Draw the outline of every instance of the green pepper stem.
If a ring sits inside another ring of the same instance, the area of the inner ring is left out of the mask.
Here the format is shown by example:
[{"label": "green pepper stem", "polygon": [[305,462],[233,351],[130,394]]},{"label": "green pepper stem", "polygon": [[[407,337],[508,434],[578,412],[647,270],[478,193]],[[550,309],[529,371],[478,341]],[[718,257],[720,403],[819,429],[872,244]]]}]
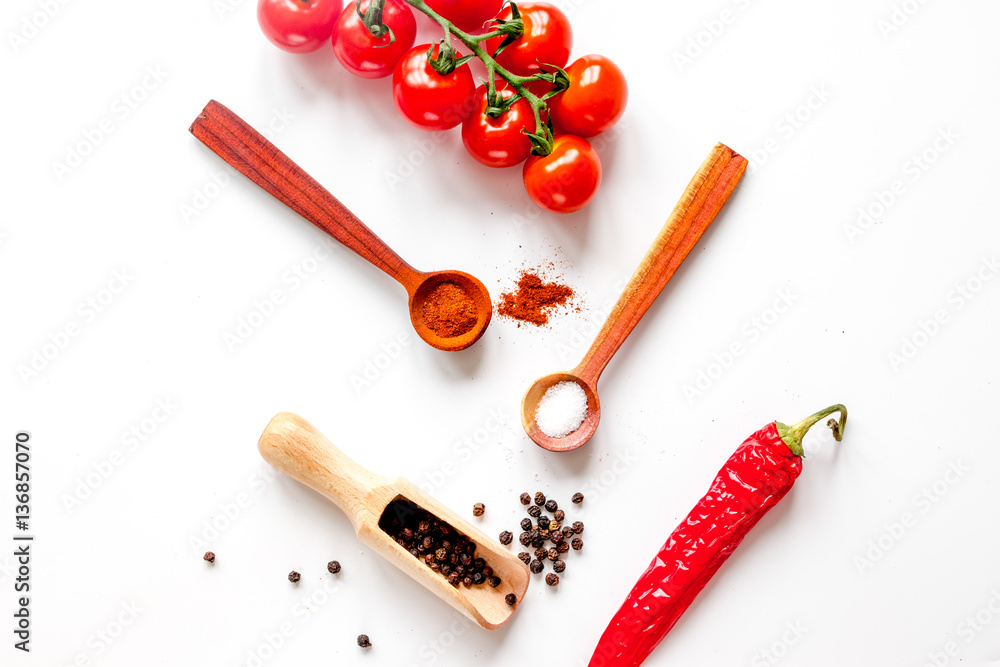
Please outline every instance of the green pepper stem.
[{"label": "green pepper stem", "polygon": [[840,412],[840,420],[830,419],[826,425],[832,430],[834,439],[839,442],[842,438],[847,418],[847,408],[841,404],[836,404],[813,414],[792,426],[788,426],[779,422],[775,422],[780,437],[796,456],[803,457],[804,453],[802,441],[806,433],[817,423],[824,418],[834,413]]}]

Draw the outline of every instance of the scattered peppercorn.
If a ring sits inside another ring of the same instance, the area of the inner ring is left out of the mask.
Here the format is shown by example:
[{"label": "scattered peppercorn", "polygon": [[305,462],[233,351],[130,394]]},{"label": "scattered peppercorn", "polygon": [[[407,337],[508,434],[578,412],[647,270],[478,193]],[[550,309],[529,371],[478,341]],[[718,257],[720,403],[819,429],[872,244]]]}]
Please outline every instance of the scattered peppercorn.
[{"label": "scattered peppercorn", "polygon": [[556,560],[553,564],[553,570],[558,573],[562,573],[566,568],[566,564],[562,559]]},{"label": "scattered peppercorn", "polygon": [[485,507],[483,503],[475,503],[473,507],[473,515],[477,517],[482,516],[485,511]]},{"label": "scattered peppercorn", "polygon": [[555,512],[558,508],[557,502],[553,499],[549,499],[544,505],[546,510],[550,512]]},{"label": "scattered peppercorn", "polygon": [[565,513],[562,509],[558,509],[554,512],[554,516],[555,520],[562,522],[565,518]]},{"label": "scattered peppercorn", "polygon": [[551,541],[558,544],[564,540],[564,533],[561,531],[553,531],[550,537]]},{"label": "scattered peppercorn", "polygon": [[554,561],[559,560],[559,553],[557,548],[550,548],[547,552],[547,557],[550,561]]},{"label": "scattered peppercorn", "polygon": [[537,548],[544,546],[545,539],[541,535],[536,532],[536,537],[533,538],[531,544],[532,547]]},{"label": "scattered peppercorn", "polygon": [[527,493],[525,492],[520,495],[520,502],[524,505],[529,505],[531,501],[531,496]]},{"label": "scattered peppercorn", "polygon": [[508,531],[504,531],[500,533],[499,538],[500,543],[504,545],[508,545],[512,543],[513,537],[512,533]]},{"label": "scattered peppercorn", "polygon": [[520,525],[521,529],[525,531],[530,531],[532,528],[532,523],[531,519],[526,517],[526,518],[522,519]]},{"label": "scattered peppercorn", "polygon": [[531,555],[527,552],[521,552],[517,555],[519,559],[526,564],[530,563],[531,559]]},{"label": "scattered peppercorn", "polygon": [[575,533],[571,527],[564,527],[560,529],[563,534],[564,539],[568,539],[572,537]]},{"label": "scattered peppercorn", "polygon": [[528,546],[532,543],[532,538],[531,533],[526,531],[521,533],[519,537],[519,542],[524,546]]},{"label": "scattered peppercorn", "polygon": [[582,503],[584,499],[584,495],[578,492],[574,493],[571,499],[572,503],[577,504]]},{"label": "scattered peppercorn", "polygon": [[215,556],[214,552],[209,551],[204,554],[203,559],[208,562],[213,564],[215,560]]},{"label": "scattered peppercorn", "polygon": [[541,547],[534,550],[534,557],[539,560],[544,560],[548,556],[548,551],[545,547]]},{"label": "scattered peppercorn", "polygon": [[553,587],[558,585],[559,581],[558,575],[553,573],[546,574],[545,580],[546,584]]},{"label": "scattered peppercorn", "polygon": [[496,576],[487,577],[487,581],[491,587],[495,588],[499,586],[501,582],[500,578]]},{"label": "scattered peppercorn", "polygon": [[579,538],[574,538],[571,543],[573,550],[581,550],[583,547],[583,540]]},{"label": "scattered peppercorn", "polygon": [[551,531],[557,531],[563,528],[562,527],[561,521],[553,520],[549,522],[548,529]]},{"label": "scattered peppercorn", "polygon": [[544,529],[549,529],[551,521],[547,516],[543,515],[537,518],[539,528]]},{"label": "scattered peppercorn", "polygon": [[338,574],[341,570],[341,565],[338,561],[334,560],[328,563],[327,567],[328,571],[332,574]]},{"label": "scattered peppercorn", "polygon": [[370,648],[372,645],[369,637],[365,634],[362,634],[357,637],[357,643],[359,647],[366,649]]},{"label": "scattered peppercorn", "polygon": [[536,574],[541,572],[544,568],[544,565],[541,560],[534,560],[530,562],[529,568],[531,572]]},{"label": "scattered peppercorn", "polygon": [[535,493],[534,497],[534,501],[535,505],[540,506],[544,505],[546,501],[546,496],[540,491]]},{"label": "scattered peppercorn", "polygon": [[579,521],[575,521],[572,525],[574,532],[578,534],[584,532],[584,526],[583,522]]},{"label": "scattered peppercorn", "polygon": [[300,573],[296,571],[291,571],[288,576],[288,580],[293,583],[297,583],[300,581],[301,577]]},{"label": "scattered peppercorn", "polygon": [[510,593],[505,596],[505,602],[510,606],[514,606],[517,601],[516,594]]},{"label": "scattered peppercorn", "polygon": [[567,553],[570,549],[570,545],[568,542],[564,541],[557,545],[557,551],[561,554]]},{"label": "scattered peppercorn", "polygon": [[541,508],[535,505],[533,505],[528,508],[527,513],[532,517],[536,518],[540,517],[541,513]]}]

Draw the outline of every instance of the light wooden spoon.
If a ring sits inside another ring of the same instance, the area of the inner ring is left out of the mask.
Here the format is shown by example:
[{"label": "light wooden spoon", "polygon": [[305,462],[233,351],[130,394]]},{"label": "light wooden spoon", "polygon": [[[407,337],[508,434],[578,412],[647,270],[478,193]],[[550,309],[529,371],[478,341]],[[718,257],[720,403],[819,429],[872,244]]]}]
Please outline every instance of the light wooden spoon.
[{"label": "light wooden spoon", "polygon": [[[273,467],[317,491],[337,505],[348,517],[360,539],[378,553],[460,612],[485,629],[494,630],[505,624],[523,601],[530,577],[527,566],[512,553],[404,478],[389,478],[374,474],[358,465],[339,450],[313,426],[298,415],[282,411],[270,421],[259,440],[258,447],[263,458]],[[404,549],[378,525],[384,511],[395,500],[408,500],[445,521],[477,545],[476,557],[482,557],[501,579],[501,584],[495,589],[488,584],[452,587],[440,573],[432,570]],[[513,607],[506,603],[505,596],[512,592],[518,600]]]},{"label": "light wooden spoon", "polygon": [[[414,329],[423,340],[435,348],[447,351],[463,350],[476,342],[485,331],[492,317],[492,306],[488,290],[481,282],[469,274],[457,271],[419,272],[405,262],[339,201],[301,168],[238,116],[223,105],[212,99],[190,127],[192,134],[231,165],[276,198],[399,282],[407,290],[410,318]],[[424,308],[428,295],[441,283],[451,283],[460,287],[472,300],[476,313],[476,322],[468,331],[457,336],[447,337],[437,334],[425,321]]]},{"label": "light wooden spoon", "polygon": [[[528,436],[539,446],[552,451],[568,451],[582,446],[593,436],[599,423],[601,411],[597,390],[597,383],[604,369],[726,202],[746,169],[747,160],[722,144],[718,144],[702,164],[632,277],[588,351],[578,366],[570,371],[542,376],[529,387],[522,400],[521,421]],[[537,425],[536,416],[539,404],[549,388],[562,381],[576,382],[583,388],[587,401],[587,410],[584,420],[575,431],[561,438],[548,437]]]}]

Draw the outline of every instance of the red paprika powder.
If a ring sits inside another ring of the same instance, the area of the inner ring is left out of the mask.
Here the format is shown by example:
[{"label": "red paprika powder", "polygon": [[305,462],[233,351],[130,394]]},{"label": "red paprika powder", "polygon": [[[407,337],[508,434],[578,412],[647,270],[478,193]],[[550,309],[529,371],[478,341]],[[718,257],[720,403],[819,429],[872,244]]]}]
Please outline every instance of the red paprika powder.
[{"label": "red paprika powder", "polygon": [[453,283],[444,282],[432,289],[423,305],[422,318],[427,327],[443,338],[453,338],[466,333],[474,327],[477,321],[477,312],[475,303],[465,290]]},{"label": "red paprika powder", "polygon": [[534,271],[522,271],[517,284],[517,291],[501,294],[498,310],[499,315],[517,320],[521,322],[527,322],[541,327],[548,323],[551,312],[556,308],[569,302],[574,295],[574,289],[558,283],[547,283]]}]

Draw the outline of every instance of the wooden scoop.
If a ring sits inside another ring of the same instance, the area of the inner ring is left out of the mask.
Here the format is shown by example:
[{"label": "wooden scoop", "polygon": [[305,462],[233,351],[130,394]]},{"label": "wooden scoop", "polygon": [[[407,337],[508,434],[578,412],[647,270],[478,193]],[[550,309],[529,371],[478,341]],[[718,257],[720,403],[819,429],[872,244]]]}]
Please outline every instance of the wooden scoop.
[{"label": "wooden scoop", "polygon": [[[358,465],[339,450],[313,426],[298,415],[285,412],[276,415],[268,424],[259,440],[258,447],[263,458],[273,467],[319,492],[339,507],[348,517],[361,540],[425,587],[483,628],[493,631],[502,626],[522,603],[530,578],[528,567],[512,553],[407,480],[376,475]],[[410,501],[446,522],[477,545],[476,556],[483,558],[502,582],[497,588],[484,584],[470,587],[450,585],[444,576],[432,570],[404,549],[378,525],[384,511],[395,500]],[[513,607],[506,603],[505,596],[510,593],[516,596],[517,602]]]},{"label": "wooden scoop", "polygon": [[[414,329],[423,340],[437,349],[454,352],[469,347],[481,337],[491,320],[492,308],[489,292],[481,282],[469,274],[457,271],[419,272],[405,262],[339,201],[301,168],[238,116],[223,105],[212,99],[190,127],[192,134],[231,165],[276,198],[399,282],[407,290],[410,316]],[[429,296],[441,283],[451,283],[461,288],[471,300],[475,313],[475,321],[468,330],[454,336],[441,336],[428,325],[425,308]]]},{"label": "wooden scoop", "polygon": [[[600,419],[600,404],[597,392],[597,382],[607,365],[726,202],[747,167],[747,160],[722,144],[717,144],[688,185],[681,198],[632,277],[585,356],[578,366],[570,371],[542,376],[529,387],[522,400],[521,419],[525,431],[536,444],[551,451],[568,451],[582,446],[594,435]],[[539,404],[549,388],[563,381],[576,382],[583,388],[588,403],[584,421],[575,431],[561,438],[548,437],[536,424],[536,415]]]}]

